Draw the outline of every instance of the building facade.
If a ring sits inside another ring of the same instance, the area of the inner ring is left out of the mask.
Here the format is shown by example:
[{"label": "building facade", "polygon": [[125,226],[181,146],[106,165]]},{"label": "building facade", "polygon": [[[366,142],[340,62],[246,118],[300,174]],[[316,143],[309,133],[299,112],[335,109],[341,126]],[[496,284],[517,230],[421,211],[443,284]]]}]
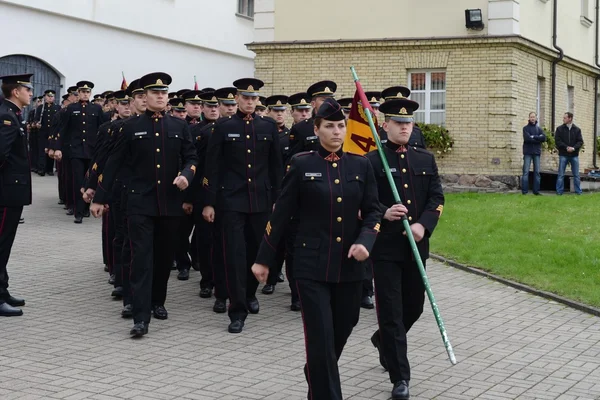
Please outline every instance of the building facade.
[{"label": "building facade", "polygon": [[[283,0],[257,0],[255,7],[255,42],[247,46],[256,53],[255,64],[257,77],[266,81],[266,92],[291,94],[322,78],[337,81],[339,97],[353,96],[354,87],[349,67],[355,66],[365,90],[378,90],[401,83],[413,89],[412,97],[422,105],[417,115],[417,121],[445,125],[455,141],[453,151],[438,160],[443,174],[483,174],[493,176],[517,176],[522,168],[522,129],[531,111],[538,111],[540,125],[551,129],[562,124],[562,116],[568,110],[575,114],[574,121],[582,130],[586,146],[580,157],[582,170],[594,166],[598,92],[596,82],[600,69],[597,63],[597,0],[389,0],[381,0],[373,4],[344,0],[290,2]],[[557,156],[546,152],[542,157],[543,169],[556,170]]]},{"label": "building facade", "polygon": [[173,77],[172,89],[193,88],[196,75],[199,88],[229,86],[234,79],[254,75],[253,54],[243,45],[253,40],[252,10],[247,7],[248,2],[233,0],[210,2],[191,0],[52,0],[0,0],[0,25],[5,35],[0,51],[0,74],[35,72],[36,96],[49,87],[63,93],[70,86],[81,80],[94,81],[96,93],[120,88],[123,73],[128,82],[150,72],[165,71]]}]

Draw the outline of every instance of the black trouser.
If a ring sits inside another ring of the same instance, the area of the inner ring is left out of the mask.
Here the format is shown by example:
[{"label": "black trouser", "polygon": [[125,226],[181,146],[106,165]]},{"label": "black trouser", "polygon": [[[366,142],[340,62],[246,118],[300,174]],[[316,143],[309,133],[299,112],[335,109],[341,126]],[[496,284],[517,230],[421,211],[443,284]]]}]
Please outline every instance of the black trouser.
[{"label": "black trouser", "polygon": [[359,321],[362,282],[327,283],[303,279],[297,279],[298,292],[301,304],[304,327],[307,363],[305,369],[309,390],[308,399],[342,400],[342,395],[338,365],[338,361],[345,345],[354,327]]},{"label": "black trouser", "polygon": [[[192,253],[192,259],[199,263],[201,276],[200,288],[213,288],[215,285],[215,296],[223,299],[227,298],[226,289],[223,278],[217,286],[214,281],[214,269],[216,265],[215,260],[216,256],[214,248],[214,224],[206,222],[202,216],[202,209],[200,205],[195,205],[193,216],[195,224],[193,239],[195,239],[195,244],[191,248],[196,250],[196,254]],[[218,268],[222,271],[222,266]]]},{"label": "black trouser", "polygon": [[365,263],[366,267],[365,278],[363,281],[362,297],[370,296],[374,296],[373,277],[372,262],[369,258],[368,262]]},{"label": "black trouser", "polygon": [[150,323],[152,306],[159,305],[164,305],[166,299],[167,285],[170,273],[170,269],[177,245],[177,232],[181,217],[156,217],[140,215],[128,215],[128,222],[132,253],[131,272],[130,282],[132,291],[133,323],[142,322]]},{"label": "black trouser", "polygon": [[90,161],[89,159],[75,158],[71,158],[72,178],[74,202],[74,217],[83,217],[84,212],[90,206],[83,199],[82,195],[80,190],[83,186],[85,175],[88,170]]},{"label": "black trouser", "polygon": [[179,229],[177,235],[178,235],[177,244],[177,248],[175,256],[175,260],[177,263],[177,269],[180,271],[185,269],[189,270],[191,267],[191,262],[189,253],[190,249],[190,236],[194,227],[194,220],[192,216],[187,215],[182,217]]},{"label": "black trouser", "polygon": [[38,170],[37,160],[38,154],[38,140],[39,130],[36,128],[31,128],[29,134],[30,155],[31,165],[31,170]]},{"label": "black trouser", "polygon": [[232,321],[239,319],[245,320],[248,314],[247,300],[255,297],[258,282],[251,271],[251,267],[256,258],[258,250],[269,216],[268,212],[251,214],[231,211],[217,211],[217,227],[223,251],[223,260],[226,283],[230,300],[229,316]]},{"label": "black trouser", "polygon": [[39,132],[37,153],[31,162],[37,164],[37,169],[41,172],[52,173],[54,165],[54,160],[47,155],[45,151],[48,145],[48,132],[44,131]]},{"label": "black trouser", "polygon": [[75,196],[73,184],[73,177],[71,164],[71,160],[63,155],[63,158],[61,163],[62,168],[62,172],[64,183],[65,195],[66,195],[65,199],[67,207],[68,208],[74,209]]},{"label": "black trouser", "polygon": [[19,223],[23,208],[22,206],[18,207],[6,207],[0,206],[0,303],[3,303],[5,298],[9,296],[8,287],[9,277],[7,271],[7,266]]},{"label": "black trouser", "polygon": [[58,181],[58,190],[59,198],[61,202],[66,203],[66,192],[64,174],[64,163],[61,161],[57,161],[56,164],[57,173]]},{"label": "black trouser", "polygon": [[111,224],[113,228],[114,234],[109,245],[112,257],[109,264],[112,266],[112,272],[115,276],[115,280],[114,287],[123,287],[123,243],[124,237],[125,221],[121,198],[122,198],[123,186],[122,182],[116,180],[113,187],[109,212],[109,216],[111,219]]},{"label": "black trouser", "polygon": [[407,339],[406,334],[422,314],[425,297],[425,289],[416,262],[412,261],[404,262],[382,261],[375,261],[373,267],[378,320],[381,349],[386,360],[391,382],[395,383],[401,380],[410,380],[410,367],[407,355]]},{"label": "black trouser", "polygon": [[293,268],[294,262],[293,258],[293,254],[294,244],[296,236],[294,232],[295,230],[295,226],[293,229],[289,229],[286,235],[286,277],[288,281],[291,292],[291,304],[299,300],[298,291],[295,278],[294,279]]},{"label": "black trouser", "polygon": [[108,212],[103,213],[102,218],[102,243],[103,263],[108,266],[109,272],[110,274],[114,274],[113,265],[114,265],[113,242],[115,234],[114,229],[114,222],[112,209],[113,207],[113,203],[112,201],[109,203],[110,207]]},{"label": "black trouser", "polygon": [[[119,213],[121,218],[122,230],[118,233],[122,235],[122,244],[120,260],[122,268],[122,274],[121,272],[123,291],[124,294],[123,299],[123,305],[131,304],[131,286],[130,282],[131,270],[131,244],[129,236],[129,227],[127,213],[127,186],[123,184],[123,186],[120,198],[120,208]],[[115,238],[117,242],[121,238]]]}]

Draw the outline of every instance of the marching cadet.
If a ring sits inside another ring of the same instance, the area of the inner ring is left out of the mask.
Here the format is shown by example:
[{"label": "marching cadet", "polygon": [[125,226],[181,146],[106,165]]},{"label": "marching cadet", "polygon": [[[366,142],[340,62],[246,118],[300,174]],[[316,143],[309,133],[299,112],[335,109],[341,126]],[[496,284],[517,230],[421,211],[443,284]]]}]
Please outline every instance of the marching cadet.
[{"label": "marching cadet", "polygon": [[39,131],[38,136],[38,153],[32,161],[37,165],[38,175],[43,176],[47,174],[53,177],[54,173],[54,159],[49,157],[47,154],[48,150],[48,142],[54,134],[52,130],[52,121],[55,115],[60,109],[60,107],[54,103],[55,95],[55,90],[46,90],[44,93],[43,105],[37,107],[35,113]]},{"label": "marching cadet", "polygon": [[177,231],[183,211],[181,191],[185,190],[194,177],[197,161],[188,126],[184,121],[174,118],[166,113],[168,85],[172,80],[168,74],[158,72],[146,75],[140,79],[140,86],[144,88],[147,109],[145,113],[127,120],[123,125],[102,173],[98,178],[98,187],[91,210],[95,217],[101,216],[105,210],[115,179],[123,166],[127,167],[129,176],[127,215],[132,254],[130,283],[131,287],[134,325],[130,332],[131,337],[139,337],[147,334],[151,313],[158,319],[168,319],[168,313],[164,306],[170,269],[177,242]]},{"label": "marching cadet", "polygon": [[29,160],[27,144],[26,126],[21,115],[23,108],[31,103],[33,87],[31,81],[32,74],[1,76],[2,81],[1,90],[4,98],[0,106],[0,213],[2,222],[0,226],[0,316],[19,316],[23,314],[22,310],[16,307],[25,306],[25,300],[14,297],[8,292],[9,282],[7,267],[22,212],[25,205],[30,205],[32,201],[31,174],[29,168]]},{"label": "marching cadet", "polygon": [[291,115],[293,120],[293,124],[297,124],[305,120],[309,119],[311,115],[311,111],[312,107],[310,103],[310,98],[307,93],[297,93],[287,98],[291,108]]},{"label": "marching cadet", "polygon": [[208,144],[203,185],[206,189],[203,216],[208,222],[215,222],[218,237],[222,244],[224,267],[227,278],[230,303],[228,312],[231,322],[228,328],[229,333],[240,333],[243,329],[248,312],[255,314],[259,312],[259,304],[255,294],[259,284],[249,270],[256,255],[262,234],[281,184],[283,168],[279,143],[279,132],[273,119],[256,116],[255,109],[259,96],[258,91],[265,83],[255,78],[245,78],[233,82],[238,91],[235,97],[238,104],[238,110],[235,115],[219,120],[215,125]]},{"label": "marching cadet", "polygon": [[[295,124],[292,128],[289,135],[290,145],[290,150],[288,154],[288,159],[300,152],[314,150],[318,149],[318,137],[314,133],[314,120],[311,118],[301,123]],[[313,115],[317,112],[320,106],[326,99],[334,96],[337,86],[335,82],[331,81],[321,81],[312,85],[307,89],[307,93],[311,100]]]},{"label": "marching cadet", "polygon": [[[266,98],[267,111],[268,109],[267,115],[276,121],[279,133],[279,140],[282,156],[282,160],[287,158],[287,154],[289,150],[289,129],[285,125],[285,120],[287,108],[288,97],[284,95],[274,95]],[[274,293],[276,284],[279,282],[283,282],[283,277],[281,272],[285,256],[285,241],[282,241],[279,247],[279,266],[271,270],[266,284],[262,289],[262,293],[268,295]]]},{"label": "marching cadet", "polygon": [[235,99],[235,96],[237,92],[237,88],[233,87],[225,87],[219,89],[215,91],[215,95],[218,99],[219,103],[219,110],[220,116],[224,118],[235,115],[237,111],[237,103]]},{"label": "marching cadet", "polygon": [[436,163],[433,154],[418,147],[410,146],[409,142],[412,132],[415,111],[420,106],[415,102],[405,98],[388,100],[380,106],[385,118],[384,128],[388,135],[388,140],[383,149],[397,188],[404,203],[397,205],[388,182],[383,165],[376,150],[366,155],[375,171],[382,211],[384,215],[381,230],[371,254],[376,291],[379,329],[370,339],[379,352],[380,362],[389,372],[390,379],[393,385],[392,399],[409,399],[410,368],[407,356],[407,333],[423,312],[425,292],[421,277],[402,224],[402,218],[407,217],[424,265],[429,255],[429,240],[443,211],[444,197]]},{"label": "marching cadet", "polygon": [[342,108],[346,121],[348,120],[353,100],[353,98],[349,97],[347,98],[343,98],[338,100],[338,102]]},{"label": "marching cadet", "polygon": [[[194,179],[186,193],[186,212],[192,212],[195,226],[193,239],[196,243],[193,247],[197,254],[191,258],[198,261],[198,269],[201,274],[199,297],[204,298],[211,298],[214,287],[216,299],[212,310],[218,313],[226,313],[226,306],[227,290],[223,279],[214,280],[215,268],[222,269],[218,248],[214,240],[214,225],[203,219],[202,212],[204,201],[204,192],[201,179]],[[203,122],[190,127],[199,160],[197,176],[203,178],[205,171],[206,151],[210,136],[219,117],[219,101],[214,91],[205,91],[200,96],[203,102]]]},{"label": "marching cadet", "polygon": [[[68,105],[70,104],[68,100],[69,95],[68,93],[63,95],[60,110],[53,116],[51,131],[53,133],[49,141],[48,156],[54,159],[54,142],[56,141],[56,137],[60,124],[60,119],[62,114]],[[62,161],[56,161],[56,168],[58,179],[59,205],[66,205],[66,200],[67,198],[64,166]]]},{"label": "marching cadet", "polygon": [[99,105],[99,106],[103,106],[104,104],[104,99],[103,99],[101,94],[97,94],[93,96],[93,103]]},{"label": "marching cadet", "polygon": [[185,108],[187,112],[186,120],[189,125],[194,125],[202,121],[201,115],[202,113],[202,101],[200,98],[201,91],[195,90],[188,90],[182,97],[185,102]]},{"label": "marching cadet", "polygon": [[108,120],[100,107],[94,104],[89,104],[89,100],[94,84],[88,81],[81,81],[77,84],[79,96],[79,101],[68,106],[64,116],[62,125],[58,133],[54,155],[58,160],[62,160],[62,148],[68,149],[73,181],[74,199],[74,208],[73,213],[75,217],[74,222],[81,225],[83,215],[89,215],[88,208],[79,192],[83,185],[86,172],[90,168],[89,164],[95,149],[98,127]]},{"label": "marching cadet", "polygon": [[173,98],[168,101],[169,106],[170,106],[169,110],[174,117],[186,120],[187,114],[187,113],[184,100],[179,98]]},{"label": "marching cadet", "polygon": [[264,116],[267,115],[267,106],[266,102],[267,98],[263,96],[259,96],[259,98],[258,102],[256,106],[256,111],[255,109],[256,114],[260,116]]},{"label": "marching cadet", "polygon": [[39,174],[40,172],[37,165],[38,150],[39,132],[39,127],[38,125],[39,119],[36,119],[36,111],[39,106],[43,104],[43,96],[35,97],[35,102],[32,106],[28,114],[27,123],[27,130],[29,138],[29,148],[30,160],[34,160],[31,164],[31,171]]},{"label": "marching cadet", "polygon": [[[386,100],[397,99],[407,98],[411,95],[411,90],[404,86],[394,86],[386,89],[381,92],[381,96],[385,102]],[[424,149],[427,147],[426,141],[419,126],[415,123],[413,123],[413,130],[409,141],[409,145],[414,147],[418,147]],[[379,131],[380,137],[382,139],[382,143],[385,143],[384,140],[387,141],[387,134],[383,128],[381,127]]]},{"label": "marching cadet", "polygon": [[276,203],[273,214],[268,224],[252,271],[260,282],[266,281],[269,269],[276,267],[276,251],[291,217],[296,216],[298,220],[295,242],[293,271],[301,302],[305,337],[307,362],[304,369],[309,388],[308,399],[342,400],[338,362],[348,338],[359,319],[362,283],[367,258],[377,236],[381,216],[374,173],[371,165],[365,157],[343,152],[342,147],[346,132],[346,122],[340,106],[332,97],[324,101],[315,115],[314,133],[319,136],[320,142],[317,151],[301,153],[292,158],[289,170],[284,179],[282,192]]}]

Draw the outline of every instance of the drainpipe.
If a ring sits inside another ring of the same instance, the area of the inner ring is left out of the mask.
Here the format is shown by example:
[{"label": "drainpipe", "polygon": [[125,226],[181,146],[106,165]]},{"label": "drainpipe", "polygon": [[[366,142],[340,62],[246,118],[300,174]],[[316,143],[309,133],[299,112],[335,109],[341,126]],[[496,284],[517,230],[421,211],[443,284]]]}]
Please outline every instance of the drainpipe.
[{"label": "drainpipe", "polygon": [[[598,150],[597,146],[598,130],[598,110],[599,106],[598,97],[598,87],[600,75],[596,75],[594,85],[594,125],[593,148],[593,165],[596,170],[597,168],[597,154]],[[596,0],[596,7],[595,30],[595,65],[600,69],[599,49],[598,51],[600,36],[600,28],[599,24],[600,10],[600,0]]]},{"label": "drainpipe", "polygon": [[551,127],[553,134],[556,128],[555,124],[556,102],[556,86],[557,64],[564,59],[564,52],[557,44],[557,21],[558,17],[557,14],[558,8],[557,4],[558,0],[553,0],[553,46],[559,53],[558,58],[555,58],[552,62],[552,73],[551,71],[552,79],[551,102]]}]

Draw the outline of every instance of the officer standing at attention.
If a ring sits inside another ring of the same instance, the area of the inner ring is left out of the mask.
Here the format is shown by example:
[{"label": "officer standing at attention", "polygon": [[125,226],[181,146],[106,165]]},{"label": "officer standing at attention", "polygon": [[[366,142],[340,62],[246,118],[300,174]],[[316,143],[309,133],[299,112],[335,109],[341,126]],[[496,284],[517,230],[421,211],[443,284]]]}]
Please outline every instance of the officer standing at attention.
[{"label": "officer standing at attention", "polygon": [[293,125],[297,124],[311,117],[311,111],[312,107],[310,103],[310,98],[307,93],[297,93],[287,98],[291,108],[291,114],[293,121]]},{"label": "officer standing at attention", "polygon": [[421,277],[401,220],[403,216],[407,217],[424,265],[429,255],[429,240],[443,211],[444,197],[436,163],[433,154],[418,147],[409,145],[413,124],[413,115],[419,104],[408,99],[392,99],[383,103],[380,107],[386,118],[383,127],[388,135],[388,140],[383,149],[403,204],[396,204],[377,150],[366,154],[373,167],[377,181],[382,211],[384,215],[381,230],[371,254],[376,292],[379,330],[374,333],[371,340],[378,349],[382,366],[388,370],[393,387],[392,400],[409,399],[410,368],[407,356],[407,341],[406,334],[423,312],[425,292]]},{"label": "officer standing at attention", "polygon": [[[382,97],[384,101],[395,99],[400,99],[409,97],[411,93],[410,89],[404,86],[395,86],[384,89],[381,93],[381,97]],[[413,130],[409,141],[409,145],[415,147],[426,149],[427,147],[426,141],[423,134],[421,130],[417,124],[413,122]],[[382,126],[379,131],[380,137],[384,144],[387,139],[387,134]]]},{"label": "officer standing at attention", "polygon": [[301,153],[292,158],[290,168],[284,179],[283,188],[265,232],[256,261],[252,269],[258,280],[264,282],[271,268],[276,265],[276,250],[291,217],[296,215],[298,223],[294,246],[294,273],[301,303],[304,326],[307,363],[304,369],[309,388],[308,399],[342,400],[338,362],[348,338],[359,319],[362,284],[365,273],[365,262],[377,236],[381,216],[376,183],[371,163],[363,156],[343,152],[342,147],[346,132],[346,123],[340,105],[330,97],[320,107],[315,116],[314,133],[319,136],[320,143],[317,151]]},{"label": "officer standing at attention", "polygon": [[267,98],[263,96],[259,96],[259,98],[258,102],[256,106],[255,113],[260,116],[266,116],[267,114]]},{"label": "officer standing at attention", "polygon": [[146,113],[128,119],[122,126],[102,174],[98,178],[98,187],[91,210],[95,217],[101,216],[110,197],[112,186],[122,167],[129,168],[129,176],[127,213],[132,254],[130,283],[131,287],[134,325],[130,333],[134,338],[147,334],[152,311],[156,319],[168,319],[168,313],[164,306],[170,269],[177,243],[177,232],[183,212],[182,205],[183,196],[181,191],[185,190],[193,179],[197,163],[197,159],[191,139],[188,125],[183,121],[166,114],[168,86],[172,78],[166,73],[157,72],[143,76],[139,82],[146,95]]},{"label": "officer standing at attention", "polygon": [[187,114],[187,113],[184,100],[179,98],[171,98],[173,99],[169,99],[168,103],[170,107],[169,108],[170,113],[175,117],[185,120],[186,120]]},{"label": "officer standing at attention", "polygon": [[256,256],[264,228],[267,222],[282,181],[283,168],[279,143],[279,133],[275,122],[270,118],[257,116],[255,110],[259,95],[258,91],[265,84],[260,80],[253,78],[245,78],[233,82],[238,91],[235,97],[239,108],[236,114],[226,119],[219,120],[215,125],[208,144],[203,185],[206,190],[203,217],[209,222],[216,221],[216,229],[223,247],[224,268],[230,301],[229,314],[231,322],[228,329],[229,333],[239,333],[243,330],[244,322],[249,312],[255,314],[259,312],[259,304],[255,294],[259,284],[250,270],[252,263]]},{"label": "officer standing at attention", "polygon": [[[303,122],[294,124],[291,129],[289,136],[290,144],[290,150],[288,154],[288,160],[296,154],[300,152],[314,150],[318,150],[318,138],[314,132],[314,121],[311,117]],[[334,96],[337,86],[333,81],[321,81],[312,85],[307,89],[307,93],[311,100],[313,115],[317,112],[320,106],[326,99]]]},{"label": "officer standing at attention", "polygon": [[62,149],[67,148],[69,152],[70,163],[73,176],[74,204],[74,223],[81,224],[83,216],[89,213],[87,206],[80,194],[80,190],[83,186],[85,175],[89,168],[90,161],[95,151],[98,129],[100,125],[109,120],[99,106],[95,104],[90,104],[89,100],[94,84],[88,81],[81,81],[77,84],[79,96],[79,102],[69,105],[65,113],[63,123],[57,136],[54,155],[58,160],[62,160]]},{"label": "officer standing at attention", "polygon": [[38,175],[43,176],[47,174],[53,177],[54,173],[54,159],[47,156],[48,145],[49,146],[48,142],[51,136],[53,136],[54,132],[52,132],[52,123],[54,116],[59,112],[60,107],[54,103],[55,95],[55,90],[46,90],[44,93],[43,105],[39,106],[38,107],[35,112],[36,118],[36,122],[38,122],[39,133],[38,142],[38,152],[35,158],[31,161],[37,165]]},{"label": "officer standing at attention", "polygon": [[7,266],[24,205],[30,205],[32,201],[31,177],[27,144],[26,126],[21,115],[23,108],[31,103],[33,87],[31,81],[32,74],[25,74],[0,77],[2,81],[1,90],[4,98],[0,106],[0,218],[2,222],[0,226],[0,316],[19,316],[23,314],[22,310],[17,307],[25,306],[25,300],[14,297],[8,292],[8,285],[9,277],[7,271]]}]

